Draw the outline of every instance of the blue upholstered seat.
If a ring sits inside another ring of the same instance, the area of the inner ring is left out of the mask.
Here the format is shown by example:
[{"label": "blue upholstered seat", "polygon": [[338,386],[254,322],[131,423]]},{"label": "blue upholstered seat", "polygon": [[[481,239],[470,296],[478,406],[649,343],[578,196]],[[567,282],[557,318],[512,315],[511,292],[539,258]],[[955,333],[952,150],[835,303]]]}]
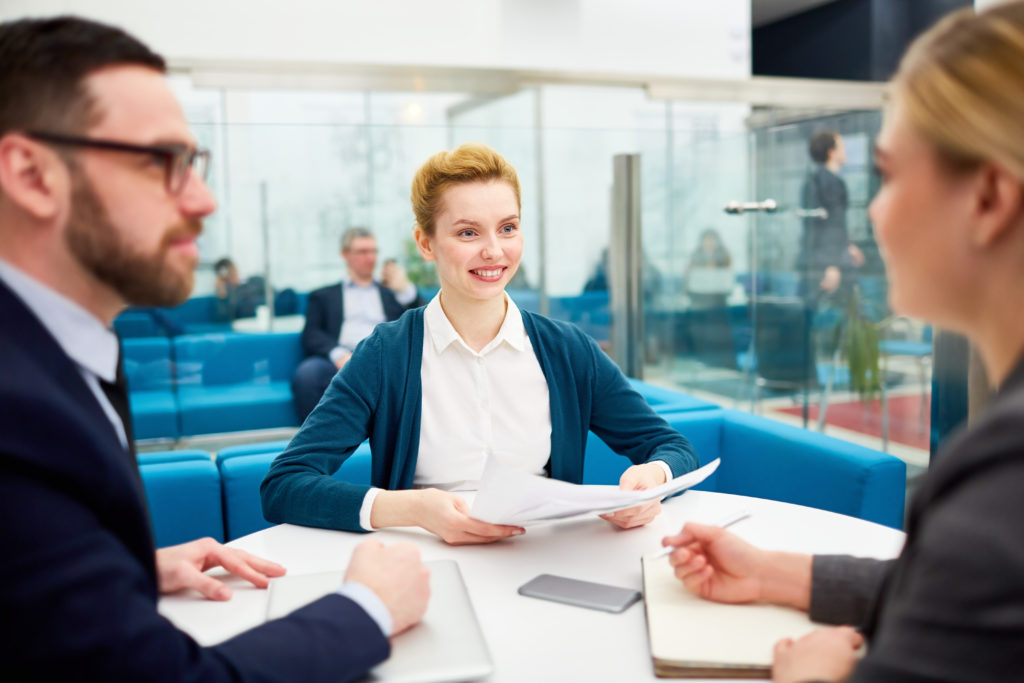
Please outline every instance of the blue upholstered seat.
[{"label": "blue upholstered seat", "polygon": [[199,458],[148,463],[140,463],[139,467],[149,507],[156,545],[160,547],[182,543],[208,536],[220,541],[224,541],[224,528],[221,498],[221,485],[217,467],[208,456]]},{"label": "blue upholstered seat", "polygon": [[134,435],[136,439],[175,438],[179,437],[178,411],[174,389],[173,370],[170,341],[165,337],[126,338],[122,342],[125,373],[128,385]]},{"label": "blue upholstered seat", "polygon": [[629,379],[630,384],[641,394],[652,408],[661,415],[674,412],[684,412],[694,410],[704,410],[720,408],[715,404],[681,392],[657,386],[635,379]]},{"label": "blue upholstered seat", "polygon": [[173,341],[178,373],[178,395],[181,431],[183,435],[225,432],[298,425],[290,387],[291,376],[303,356],[298,333],[182,335]]},{"label": "blue upholstered seat", "polygon": [[[890,455],[831,437],[744,412],[723,409],[694,411],[664,415],[667,421],[691,441],[703,465],[718,457],[722,459],[719,469],[697,489],[744,495],[798,504],[841,513],[902,529],[907,466],[902,461]],[[583,483],[596,484],[614,484],[629,464],[627,459],[617,455],[592,433],[588,440]]]},{"label": "blue upholstered seat", "polygon": [[[268,444],[255,444],[250,447],[233,447],[219,452],[216,460],[220,473],[223,492],[223,506],[225,518],[225,529],[228,541],[271,526],[263,517],[259,487],[272,462],[283,449],[263,450]],[[336,478],[359,484],[370,485],[371,457],[368,442],[363,442],[334,475]],[[246,453],[245,448],[253,449]]]}]

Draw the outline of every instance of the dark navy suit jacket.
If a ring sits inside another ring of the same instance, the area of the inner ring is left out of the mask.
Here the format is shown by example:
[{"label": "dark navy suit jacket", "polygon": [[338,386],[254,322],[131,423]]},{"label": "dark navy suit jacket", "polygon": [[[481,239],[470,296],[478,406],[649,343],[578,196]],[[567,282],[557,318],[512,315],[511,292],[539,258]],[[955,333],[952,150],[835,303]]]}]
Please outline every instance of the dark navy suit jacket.
[{"label": "dark navy suit jacket", "polygon": [[328,596],[284,619],[274,621],[213,647],[202,648],[157,612],[157,585],[152,534],[134,460],[121,445],[117,434],[76,367],[25,304],[0,281],[0,564],[0,670],[5,680],[183,681],[341,681],[357,677],[388,656],[390,646],[370,617],[352,601],[337,595]]},{"label": "dark navy suit jacket", "polygon": [[[302,335],[303,348],[307,356],[321,356],[329,359],[329,353],[337,346],[344,318],[342,284],[333,285],[315,290],[309,294],[308,298],[305,324]],[[398,302],[391,290],[376,282],[374,284],[380,293],[385,319],[391,321],[398,319],[407,309],[421,306],[425,303],[419,295],[406,307]]]}]

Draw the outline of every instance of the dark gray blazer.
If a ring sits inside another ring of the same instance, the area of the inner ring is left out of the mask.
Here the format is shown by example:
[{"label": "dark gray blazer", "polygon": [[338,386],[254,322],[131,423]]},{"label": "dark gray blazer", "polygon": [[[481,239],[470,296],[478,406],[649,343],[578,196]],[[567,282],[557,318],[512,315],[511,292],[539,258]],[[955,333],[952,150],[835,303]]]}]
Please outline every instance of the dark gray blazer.
[{"label": "dark gray blazer", "polygon": [[868,654],[855,671],[854,681],[1024,681],[1024,436],[1024,365],[1022,361],[1005,381],[995,400],[969,430],[959,432],[938,455],[910,507],[906,544],[898,560],[887,562],[832,556],[814,558],[811,615],[815,620],[861,626],[869,641]]},{"label": "dark gray blazer", "polygon": [[[329,359],[329,352],[337,346],[345,315],[343,305],[342,282],[310,292],[308,299],[305,324],[301,337],[305,356],[321,356]],[[390,289],[376,282],[374,283],[380,295],[386,321],[396,320],[408,309],[424,305],[423,299],[417,294],[416,299],[406,306],[399,303]]]}]

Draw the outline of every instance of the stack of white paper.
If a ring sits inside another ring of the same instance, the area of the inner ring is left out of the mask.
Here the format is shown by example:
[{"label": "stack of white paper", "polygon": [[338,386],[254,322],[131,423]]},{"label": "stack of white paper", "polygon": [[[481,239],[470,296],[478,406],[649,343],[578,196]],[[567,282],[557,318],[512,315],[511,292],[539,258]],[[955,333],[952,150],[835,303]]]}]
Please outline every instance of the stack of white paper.
[{"label": "stack of white paper", "polygon": [[471,511],[472,517],[489,523],[519,525],[529,522],[562,518],[590,512],[602,513],[632,507],[648,501],[660,499],[697,485],[714,472],[720,462],[719,458],[698,469],[671,480],[660,486],[648,490],[625,491],[611,485],[578,485],[529,474],[502,464],[492,457],[487,461]]}]

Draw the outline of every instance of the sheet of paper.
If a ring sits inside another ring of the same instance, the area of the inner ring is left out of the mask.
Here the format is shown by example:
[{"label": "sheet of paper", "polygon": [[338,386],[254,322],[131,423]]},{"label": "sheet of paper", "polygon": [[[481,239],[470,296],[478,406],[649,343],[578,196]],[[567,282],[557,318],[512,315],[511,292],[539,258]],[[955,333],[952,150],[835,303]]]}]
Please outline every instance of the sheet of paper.
[{"label": "sheet of paper", "polygon": [[701,468],[675,478],[658,487],[637,491],[624,491],[612,485],[579,485],[529,474],[503,464],[493,457],[488,459],[471,510],[471,517],[490,523],[519,525],[530,522],[563,518],[586,513],[601,513],[628,508],[645,502],[660,499],[697,485],[717,469],[720,460],[716,459]]}]

